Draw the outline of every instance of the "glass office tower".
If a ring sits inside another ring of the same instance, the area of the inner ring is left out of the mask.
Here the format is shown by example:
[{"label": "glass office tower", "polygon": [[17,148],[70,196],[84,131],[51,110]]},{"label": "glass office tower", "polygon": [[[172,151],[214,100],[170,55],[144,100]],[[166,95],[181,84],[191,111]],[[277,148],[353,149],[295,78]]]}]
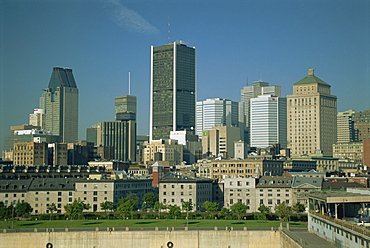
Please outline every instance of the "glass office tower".
[{"label": "glass office tower", "polygon": [[44,126],[45,130],[50,131],[53,135],[57,135],[61,137],[61,141],[65,143],[71,142],[75,142],[78,138],[78,89],[71,69],[62,67],[54,67],[49,83],[48,88],[44,89],[44,92],[40,98],[40,109],[45,109],[45,124]]},{"label": "glass office tower", "polygon": [[158,47],[151,47],[151,90],[150,119],[150,140],[169,139],[171,131],[192,130],[195,128],[195,114],[196,96],[195,91],[196,87],[195,72],[195,48],[187,46],[178,42],[168,44]]}]

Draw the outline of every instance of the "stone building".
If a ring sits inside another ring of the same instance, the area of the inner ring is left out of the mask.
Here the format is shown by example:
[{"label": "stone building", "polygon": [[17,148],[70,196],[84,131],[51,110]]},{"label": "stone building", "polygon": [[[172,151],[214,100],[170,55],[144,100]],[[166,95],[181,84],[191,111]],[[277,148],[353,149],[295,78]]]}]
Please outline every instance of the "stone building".
[{"label": "stone building", "polygon": [[263,175],[268,175],[279,176],[283,174],[283,161],[279,160],[267,160],[261,157],[256,157],[243,160],[215,160],[211,161],[211,179],[222,181],[227,178],[242,178],[259,177]]},{"label": "stone building", "polygon": [[183,202],[191,202],[193,205],[193,211],[198,211],[202,209],[202,206],[205,201],[212,201],[212,179],[207,179],[193,178],[177,174],[172,173],[168,173],[160,179],[159,188],[159,201],[164,203],[168,205],[176,205],[181,207]]}]

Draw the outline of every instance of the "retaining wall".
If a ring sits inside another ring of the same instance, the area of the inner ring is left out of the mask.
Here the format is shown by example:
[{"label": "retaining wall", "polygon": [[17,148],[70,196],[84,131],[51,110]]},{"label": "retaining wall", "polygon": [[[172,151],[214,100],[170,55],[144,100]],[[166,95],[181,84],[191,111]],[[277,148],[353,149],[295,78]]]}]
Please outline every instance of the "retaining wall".
[{"label": "retaining wall", "polygon": [[133,248],[168,248],[231,248],[273,248],[286,247],[286,237],[282,240],[280,231],[234,231],[219,230],[215,231],[110,231],[91,231],[69,232],[46,232],[24,233],[0,233],[0,248],[15,248],[46,248],[114,248],[118,247]]}]

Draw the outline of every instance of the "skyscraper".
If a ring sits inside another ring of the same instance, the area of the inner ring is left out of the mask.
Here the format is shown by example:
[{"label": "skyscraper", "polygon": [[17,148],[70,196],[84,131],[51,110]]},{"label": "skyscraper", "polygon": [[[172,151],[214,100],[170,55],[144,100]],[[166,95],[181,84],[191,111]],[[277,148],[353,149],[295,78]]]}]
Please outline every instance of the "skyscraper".
[{"label": "skyscraper", "polygon": [[171,131],[191,130],[195,128],[196,81],[195,76],[195,48],[187,46],[178,42],[168,44],[158,47],[151,47],[151,91],[150,96],[151,100],[150,107],[150,140],[169,139]]},{"label": "skyscraper", "polygon": [[100,122],[95,125],[97,129],[97,146],[106,147],[112,148],[113,152],[112,159],[123,161],[136,161],[136,125],[135,121],[131,120],[122,120],[120,121],[108,121]]},{"label": "skyscraper", "polygon": [[196,108],[196,134],[200,136],[202,135],[202,130],[207,130],[211,129],[216,126],[220,126],[239,127],[239,118],[238,114],[239,108],[239,103],[227,99],[215,98],[211,99],[207,99],[204,101],[198,101]]},{"label": "skyscraper", "polygon": [[314,75],[314,69],[308,69],[308,75],[293,85],[293,94],[287,96],[287,107],[288,147],[291,148],[291,156],[298,156],[304,155],[313,156],[332,156],[332,146],[336,141],[336,134],[337,130],[336,125],[337,109],[336,96],[330,94],[330,90],[331,86],[319,78]]},{"label": "skyscraper", "polygon": [[255,98],[261,95],[271,95],[279,97],[281,97],[281,86],[270,86],[269,83],[260,80],[258,81],[253,82],[252,86],[244,86],[241,90],[241,111],[239,115],[240,121],[241,122],[245,124],[245,134],[244,139],[248,144],[249,142],[249,138],[250,116],[250,99]]},{"label": "skyscraper", "polygon": [[286,117],[286,98],[269,95],[262,95],[255,98],[250,99],[250,146],[253,147],[262,148],[269,147],[276,144],[280,144],[281,147],[286,148],[287,144]]},{"label": "skyscraper", "polygon": [[117,115],[118,113],[129,112],[135,114],[135,118],[136,120],[137,104],[137,97],[132,95],[123,95],[121,96],[116,96],[115,99],[115,115],[116,121],[118,117],[119,118]]},{"label": "skyscraper", "polygon": [[344,143],[353,142],[357,141],[357,132],[354,127],[353,115],[357,112],[353,110],[349,110],[344,112],[339,112],[337,116],[337,143]]},{"label": "skyscraper", "polygon": [[40,98],[40,109],[45,109],[45,122],[44,126],[45,130],[50,131],[53,135],[57,135],[61,137],[61,141],[66,143],[71,142],[75,142],[78,138],[78,89],[71,69],[62,67],[54,67],[48,86],[44,91],[45,91]]}]

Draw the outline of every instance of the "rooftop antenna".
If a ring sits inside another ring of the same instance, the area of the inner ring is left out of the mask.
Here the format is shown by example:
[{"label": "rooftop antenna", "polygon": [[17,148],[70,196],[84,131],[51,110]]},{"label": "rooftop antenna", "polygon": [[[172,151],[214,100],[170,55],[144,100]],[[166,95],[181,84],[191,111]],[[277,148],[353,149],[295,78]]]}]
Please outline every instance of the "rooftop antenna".
[{"label": "rooftop antenna", "polygon": [[248,87],[248,78],[247,76],[246,84]]},{"label": "rooftop antenna", "polygon": [[130,87],[131,89],[130,82],[130,70],[128,73],[128,95],[132,95],[130,93]]},{"label": "rooftop antenna", "polygon": [[168,17],[168,43],[170,43],[170,17]]}]

